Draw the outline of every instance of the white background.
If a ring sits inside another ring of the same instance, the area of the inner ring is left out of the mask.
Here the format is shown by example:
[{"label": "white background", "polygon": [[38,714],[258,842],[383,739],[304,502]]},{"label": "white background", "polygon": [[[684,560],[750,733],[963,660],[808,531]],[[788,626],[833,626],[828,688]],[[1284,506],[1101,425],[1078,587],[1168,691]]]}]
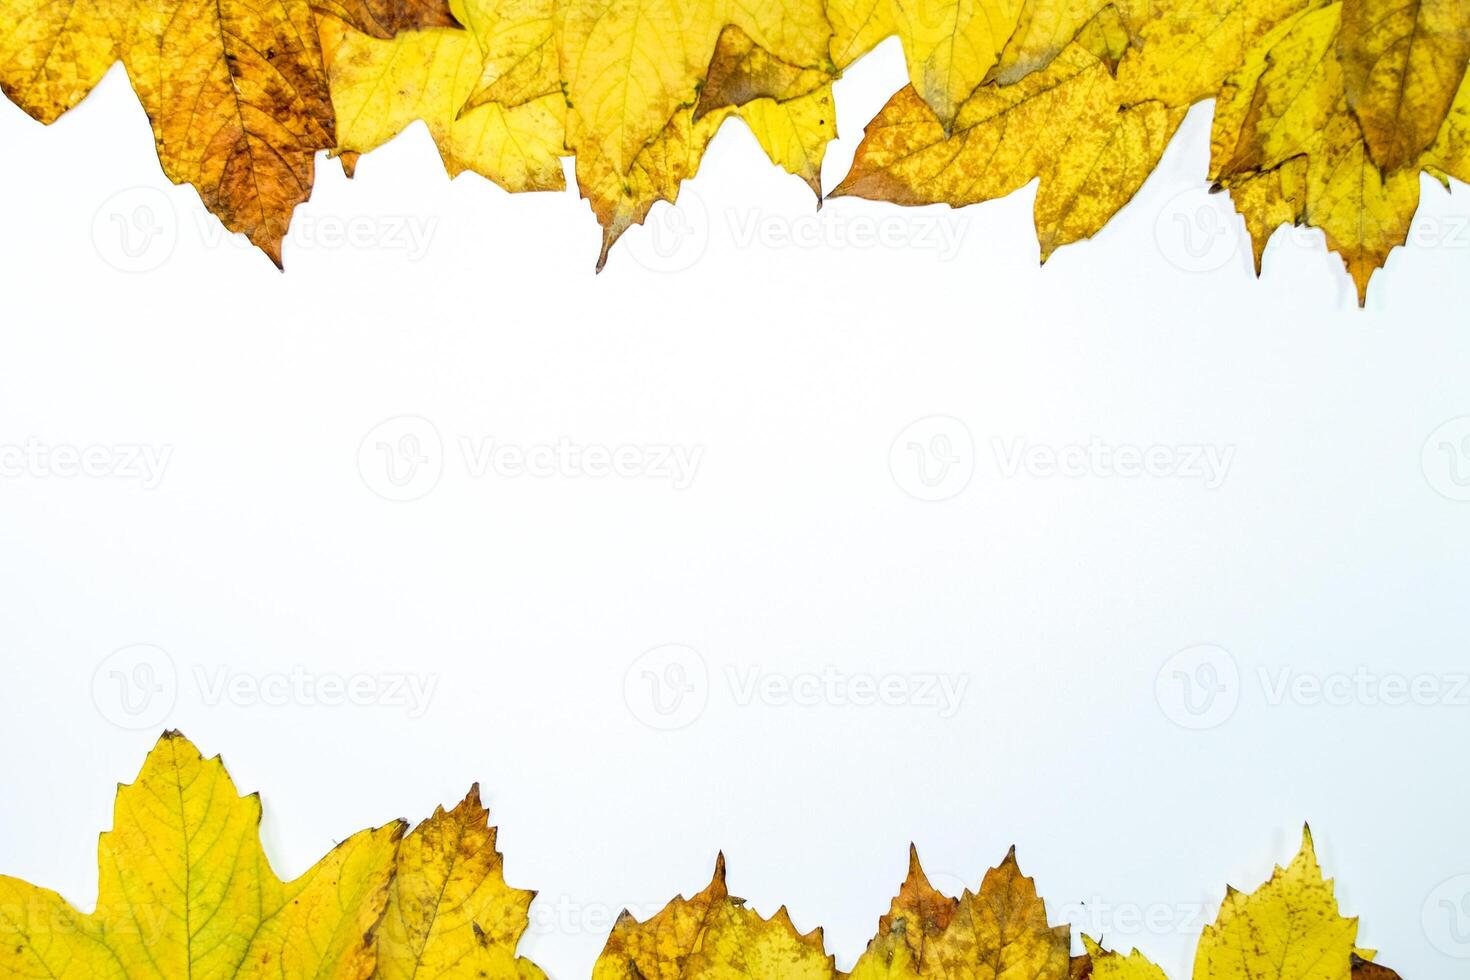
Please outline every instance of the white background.
[{"label": "white background", "polygon": [[[365,159],[353,183],[328,162],[286,248],[287,274],[221,233],[191,191],[161,178],[145,117],[119,73],[50,130],[0,105],[4,300],[0,352],[0,636],[6,668],[0,690],[0,868],[89,904],[95,896],[95,836],[161,728],[176,725],[265,799],[267,845],[281,873],[294,875],[351,830],[454,802],[478,778],[500,828],[509,881],[541,890],[525,950],[560,980],[586,976],[614,914],[699,889],[723,847],[733,889],[769,915],[783,902],[850,967],[903,876],[910,839],[942,888],[971,884],[1013,844],[1055,913],[1187,976],[1201,917],[1231,884],[1252,888],[1292,854],[1305,819],[1365,943],[1407,976],[1464,976],[1470,951],[1466,650],[1470,546],[1470,290],[1467,198],[1426,183],[1414,246],[1396,253],[1359,313],[1346,276],[1315,234],[1278,233],[1257,283],[1225,201],[1202,193],[1209,108],[1197,108],[1140,195],[1104,233],[1039,265],[1028,221],[1033,190],[961,213],[834,200],[814,219],[808,189],[770,166],[736,123],[719,136],[684,206],[654,212],[662,238],[637,229],[594,277],[599,230],[576,194],[509,196],[475,176],[448,182],[421,128]],[[841,81],[827,187],[844,173],[864,124],[903,79],[898,48],[887,45]],[[632,476],[474,469],[484,444],[632,448]],[[1094,442],[1105,451],[1156,448],[1154,475],[1126,475],[1091,459],[1069,475],[1048,472],[1041,456]],[[249,693],[294,672],[372,685],[368,705]],[[874,677],[913,695],[903,704],[857,704],[847,688],[808,692],[802,676]],[[1431,703],[1390,704],[1352,676],[1380,684],[1426,677]],[[682,489],[658,469],[659,446],[699,454],[692,482]],[[956,712],[931,703],[920,688],[937,676],[967,686]],[[394,694],[406,674],[436,686],[419,711]],[[136,448],[168,461],[156,485],[128,459]],[[1208,450],[1230,464],[1210,480],[1188,461]],[[95,475],[72,475],[66,452],[86,452]]]}]

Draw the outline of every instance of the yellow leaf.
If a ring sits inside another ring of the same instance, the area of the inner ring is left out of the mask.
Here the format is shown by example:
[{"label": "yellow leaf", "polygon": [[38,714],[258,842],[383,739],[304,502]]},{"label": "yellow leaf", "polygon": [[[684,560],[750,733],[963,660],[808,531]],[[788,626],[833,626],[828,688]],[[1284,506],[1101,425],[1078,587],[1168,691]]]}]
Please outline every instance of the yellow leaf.
[{"label": "yellow leaf", "polygon": [[480,78],[466,104],[466,110],[493,102],[511,109],[544,96],[561,94],[561,77],[556,35],[558,0],[500,0],[496,4],[468,3],[460,19],[480,43],[484,60]]},{"label": "yellow leaf", "polygon": [[932,887],[920,864],[916,850],[911,844],[908,873],[887,914],[879,918],[879,930],[855,965],[848,980],[906,980],[924,975],[934,940],[947,929],[959,906],[959,900],[942,894]]},{"label": "yellow leaf", "polygon": [[1069,930],[1067,926],[1049,927],[1044,902],[1038,897],[1033,880],[1020,874],[1013,847],[1000,865],[986,872],[978,892],[964,891],[952,921],[932,943],[920,976],[946,980],[1007,980],[1016,975],[1032,980],[1065,980],[1069,975]]},{"label": "yellow leaf", "polygon": [[1425,164],[1462,181],[1470,183],[1470,74],[1462,82],[1454,102],[1435,143],[1425,154]]},{"label": "yellow leaf", "polygon": [[1372,159],[1382,169],[1388,171],[1410,166],[1435,139],[1465,74],[1470,55],[1470,8],[1461,0],[1343,0],[1342,27],[1338,50],[1349,105],[1357,117]]},{"label": "yellow leaf", "polygon": [[1022,0],[834,0],[827,6],[834,29],[832,51],[836,67],[841,69],[888,36],[896,33],[904,47],[911,86],[933,110],[947,130],[952,125],[962,103],[996,67],[1021,18]]},{"label": "yellow leaf", "polygon": [[821,169],[827,144],[837,136],[831,83],[809,94],[784,101],[761,99],[741,105],[738,115],[751,130],[771,161],[791,174],[800,178],[814,191],[819,208],[822,200]]},{"label": "yellow leaf", "polygon": [[1390,252],[1404,243],[1419,199],[1419,174],[1412,169],[1383,174],[1373,162],[1358,125],[1343,102],[1325,128],[1321,149],[1308,157],[1305,216],[1308,224],[1323,229],[1329,247],[1341,255],[1356,286],[1360,305],[1365,303],[1368,283],[1375,271],[1385,263]]},{"label": "yellow leaf", "polygon": [[1119,64],[1131,46],[1132,36],[1122,14],[1115,5],[1109,4],[1101,9],[1092,19],[1083,25],[1076,38],[1078,44],[1106,64],[1110,72],[1116,73]]},{"label": "yellow leaf", "polygon": [[825,62],[829,30],[821,4],[812,0],[758,0],[739,4],[718,0],[566,0],[562,8],[561,63],[568,106],[568,145],[576,151],[578,179],[585,197],[606,172],[628,178],[643,148],[662,135],[680,110],[696,103],[699,84],[712,60],[720,33],[727,24],[734,23],[776,58],[803,67],[821,67]]},{"label": "yellow leaf", "polygon": [[0,91],[35,119],[49,124],[82,100],[121,55],[120,40],[124,35],[128,17],[128,0],[0,0]]},{"label": "yellow leaf", "polygon": [[1277,868],[1269,881],[1249,895],[1229,888],[1215,924],[1206,927],[1197,950],[1193,980],[1350,980],[1358,920],[1340,917],[1331,881],[1323,878],[1309,832],[1304,832],[1302,849],[1287,868]]},{"label": "yellow leaf", "polygon": [[652,206],[659,201],[676,202],[680,184],[696,174],[707,146],[722,124],[733,115],[745,121],[772,162],[804,180],[821,201],[820,169],[827,143],[836,136],[835,109],[832,103],[831,75],[792,66],[755,45],[741,29],[726,29],[720,40],[721,53],[715,66],[717,85],[709,101],[719,107],[710,108],[702,97],[698,106],[681,108],[661,133],[641,150],[630,172],[620,172],[612,159],[599,153],[596,145],[584,148],[577,160],[579,187],[603,227],[603,243],[596,268],[603,269],[613,244],[629,228],[644,221]]},{"label": "yellow leaf", "polygon": [[1161,155],[1184,113],[1153,101],[1125,107],[1106,64],[1075,43],[1063,51],[1048,67],[1008,86],[983,85],[961,109],[953,136],[946,138],[942,124],[910,87],[898,93],[868,126],[850,172],[832,196],[850,195],[905,204],[947,203],[958,206],[1001,197],[1040,177],[1034,212],[1043,261],[1057,247],[1095,234],[1136,192]]},{"label": "yellow leaf", "polygon": [[[563,102],[559,95],[549,95],[509,108],[493,102],[465,110],[466,100],[480,81],[485,60],[482,43],[470,29],[442,28],[404,33],[385,41],[362,34],[333,20],[322,19],[322,34],[338,121],[338,147],[343,150],[362,154],[386,143],[416,119],[426,124],[452,177],[469,169],[511,191],[558,190],[566,186],[560,158],[563,151]],[[468,24],[492,34],[499,19],[495,4],[480,0],[463,0],[454,10]]]},{"label": "yellow leaf", "polygon": [[1125,955],[1115,951],[1105,950],[1096,942],[1084,934],[1083,941],[1085,950],[1090,962],[1090,975],[1093,980],[1168,980],[1164,972],[1135,949]]},{"label": "yellow leaf", "polygon": [[1257,275],[1261,275],[1264,250],[1272,234],[1281,226],[1301,224],[1305,217],[1305,190],[1308,162],[1307,157],[1296,157],[1269,171],[1249,174],[1231,181],[1228,187],[1235,209],[1242,215],[1251,239],[1254,269]]},{"label": "yellow leaf", "polygon": [[416,977],[473,978],[480,980],[545,980],[543,972],[530,961],[516,956],[516,947],[528,924],[528,909],[535,892],[512,888],[504,882],[502,857],[495,845],[496,830],[488,825],[488,812],[481,804],[478,784],[451,812],[440,808],[402,841],[384,918],[377,932],[378,953],[375,980],[412,980]]},{"label": "yellow leaf", "polygon": [[334,120],[313,12],[306,0],[153,0],[135,5],[136,18],[123,61],[151,122],[163,170],[174,183],[190,183],[229,230],[243,233],[280,266],[281,246],[294,208],[308,198],[313,181],[315,152],[335,146]]},{"label": "yellow leaf", "polygon": [[1212,178],[1275,168],[1287,159],[1313,151],[1343,95],[1342,77],[1334,51],[1342,5],[1336,4],[1307,13],[1286,23],[1279,37],[1274,37],[1260,58],[1254,59],[1260,70],[1235,76],[1226,85],[1227,93],[1217,111],[1212,137]]},{"label": "yellow leaf", "polygon": [[84,916],[53,893],[11,878],[0,877],[0,973],[3,977],[126,978],[329,978],[363,980],[374,970],[372,932],[383,911],[402,823],[352,835],[297,880],[283,884],[272,871],[258,841],[259,797],[240,797],[219,759],[203,760],[192,744],[176,733],[165,733],[148,757],[136,782],[118,788],[113,827],[99,841],[100,888],[96,912]]},{"label": "yellow leaf", "polygon": [[888,37],[896,34],[897,26],[894,0],[829,0],[826,11],[832,30],[830,45],[831,59],[837,70],[845,69]]},{"label": "yellow leaf", "polygon": [[326,15],[342,21],[358,31],[382,39],[390,39],[402,31],[459,26],[446,0],[313,0],[313,6],[317,13]]},{"label": "yellow leaf", "polygon": [[699,93],[695,119],[724,107],[739,107],[758,99],[791,100],[831,84],[834,75],[824,70],[806,68],[783,61],[761,47],[743,30],[731,24],[722,31]]},{"label": "yellow leaf", "polygon": [[[1012,84],[1031,72],[1042,69],[1106,9],[1112,11],[1114,21],[1118,19],[1117,11],[1105,0],[1025,0],[1016,29],[1007,43],[992,76],[1000,84]],[[1104,23],[1093,30],[1095,37],[1099,29],[1110,30],[1113,25]],[[1111,38],[1104,49],[1113,52],[1115,38]],[[1102,59],[1101,52],[1093,51]]]},{"label": "yellow leaf", "polygon": [[1125,104],[1157,99],[1171,106],[1185,106],[1215,95],[1224,79],[1241,65],[1251,48],[1274,28],[1294,15],[1318,4],[1321,0],[1245,0],[1221,4],[1213,0],[1161,0],[1149,8],[1149,15],[1139,30],[1139,45],[1124,58],[1117,70]]},{"label": "yellow leaf", "polygon": [[771,919],[764,919],[726,891],[724,856],[718,858],[712,884],[691,899],[676,898],[648,920],[640,923],[625,911],[619,919],[593,969],[593,980],[824,980],[837,980],[833,958],[825,953],[820,928],[802,936],[796,930],[783,906]]}]

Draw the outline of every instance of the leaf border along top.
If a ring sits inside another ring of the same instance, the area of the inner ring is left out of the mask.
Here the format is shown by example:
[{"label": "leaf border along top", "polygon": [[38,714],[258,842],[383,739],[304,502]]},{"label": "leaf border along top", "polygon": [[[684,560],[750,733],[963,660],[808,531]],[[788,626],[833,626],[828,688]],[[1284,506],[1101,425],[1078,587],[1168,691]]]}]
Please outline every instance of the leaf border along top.
[{"label": "leaf border along top", "polygon": [[[1212,181],[1230,192],[1252,238],[1258,271],[1266,238],[1282,223],[1321,227],[1365,298],[1369,279],[1406,237],[1423,171],[1443,180],[1470,177],[1470,12],[1457,0],[1087,0],[264,0],[66,0],[0,0],[0,88],[33,117],[49,123],[83,98],[111,63],[121,59],[151,119],[166,175],[194,187],[230,230],[246,233],[278,266],[292,211],[310,194],[316,150],[332,150],[349,168],[416,118],[427,122],[451,174],[473,169],[512,191],[560,189],[560,157],[574,156],[578,187],[604,228],[599,270],[616,238],[694,175],[713,133],[732,115],[749,125],[772,160],[820,191],[821,152],[836,134],[830,87],[843,70],[887,35],[902,39],[912,81],[869,126],[850,173],[834,192],[905,203],[967,203],[1009,193],[1039,176],[1036,222],[1041,254],[1096,233],[1137,191],[1157,163],[1189,104],[1217,96],[1216,126],[1244,126],[1231,158],[1212,161]],[[1291,32],[1304,17],[1340,6],[1328,44],[1314,48],[1333,71],[1310,89],[1318,117],[1297,142],[1252,147],[1282,75]],[[939,162],[892,169],[894,159]]]}]

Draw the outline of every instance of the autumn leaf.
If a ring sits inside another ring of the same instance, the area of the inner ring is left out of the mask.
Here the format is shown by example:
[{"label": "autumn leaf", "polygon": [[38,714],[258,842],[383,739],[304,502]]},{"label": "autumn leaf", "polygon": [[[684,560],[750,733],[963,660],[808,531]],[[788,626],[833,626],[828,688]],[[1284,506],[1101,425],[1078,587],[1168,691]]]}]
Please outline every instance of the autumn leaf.
[{"label": "autumn leaf", "polygon": [[850,976],[851,980],[894,980],[922,976],[930,968],[931,952],[935,939],[944,933],[958,910],[960,900],[942,894],[932,887],[920,864],[916,848],[910,844],[908,873],[887,914],[879,918],[878,932],[856,964]]},{"label": "autumn leaf", "polygon": [[0,88],[4,95],[38,121],[49,124],[80,102],[119,58],[130,9],[128,0],[74,0],[65,3],[52,0],[0,0]]},{"label": "autumn leaf", "polygon": [[1332,882],[1322,876],[1309,830],[1304,830],[1301,851],[1286,868],[1277,867],[1270,880],[1249,895],[1229,888],[1216,921],[1205,928],[1197,950],[1193,980],[1351,980],[1358,922],[1339,915]]},{"label": "autumn leaf", "polygon": [[[471,93],[480,85],[486,60],[493,57],[504,13],[498,4],[484,0],[455,0],[454,13],[468,28],[438,28],[401,33],[391,40],[379,40],[332,19],[323,19],[321,32],[337,119],[337,149],[356,154],[367,153],[386,143],[415,120],[426,123],[451,177],[472,170],[510,191],[558,190],[566,186],[562,169],[564,102],[559,94],[546,95],[511,106],[490,102],[467,108]],[[526,4],[518,4],[518,13],[528,13]]]},{"label": "autumn leaf", "polygon": [[597,264],[598,271],[605,266],[612,246],[627,229],[643,221],[656,202],[676,202],[682,182],[695,176],[711,139],[728,119],[739,118],[748,126],[772,162],[808,183],[821,201],[821,166],[827,143],[836,136],[835,109],[832,103],[831,74],[796,67],[761,48],[742,30],[727,28],[719,39],[715,71],[720,83],[708,102],[682,107],[664,128],[636,157],[631,171],[619,172],[613,159],[593,149],[578,156],[578,183],[603,228],[603,241]]},{"label": "autumn leaf", "polygon": [[1013,848],[1000,865],[986,873],[977,892],[965,891],[957,900],[944,897],[930,886],[911,847],[909,873],[887,916],[880,920],[878,934],[853,969],[852,980],[1009,980],[1010,976],[1041,980],[1068,980],[1070,968],[1068,926],[1051,927],[1033,881],[1020,873]]},{"label": "autumn leaf", "polygon": [[1296,157],[1269,171],[1249,174],[1231,181],[1229,190],[1234,206],[1245,222],[1252,246],[1254,268],[1257,275],[1261,275],[1264,252],[1271,235],[1282,225],[1297,225],[1305,220],[1305,198],[1308,161],[1306,157]]},{"label": "autumn leaf", "polygon": [[1398,974],[1392,970],[1363,958],[1359,955],[1355,954],[1352,959],[1352,980],[1401,980]]},{"label": "autumn leaf", "polygon": [[1094,980],[1167,980],[1165,972],[1135,949],[1126,954],[1103,949],[1098,942],[1084,935],[1083,940],[1088,966],[1088,975]]},{"label": "autumn leaf", "polygon": [[318,14],[332,17],[349,25],[358,31],[380,39],[390,39],[405,31],[459,26],[447,0],[313,0],[313,7]]},{"label": "autumn leaf", "polygon": [[1413,164],[1435,139],[1465,75],[1470,55],[1470,9],[1463,0],[1343,0],[1342,27],[1338,48],[1349,105],[1361,126],[1373,162],[1383,171],[1393,171]]},{"label": "autumn leaf", "polygon": [[976,91],[959,113],[952,137],[911,87],[900,91],[868,126],[850,172],[831,196],[850,195],[911,205],[941,203],[959,206],[1002,197],[1040,177],[1034,215],[1043,262],[1059,246],[1092,236],[1133,197],[1162,154],[1184,113],[1156,101],[1122,106],[1118,84],[1103,61],[1074,43],[1045,68],[1010,86],[987,84]]},{"label": "autumn leaf", "polygon": [[377,957],[375,980],[412,980],[417,977],[471,977],[483,980],[546,980],[543,972],[530,961],[516,956],[516,947],[528,924],[528,910],[535,893],[507,886],[503,877],[503,858],[496,848],[496,830],[488,825],[488,811],[481,805],[478,783],[458,806],[448,812],[440,808],[401,842],[382,924],[376,933]]},{"label": "autumn leaf", "polygon": [[261,812],[258,796],[240,797],[218,757],[206,760],[178,732],[165,733],[146,760],[136,782],[118,788],[113,828],[101,836],[99,847],[100,885],[96,911],[84,915],[52,892],[3,876],[0,882],[0,976],[26,977],[163,978],[369,977],[374,966],[373,930],[383,911],[396,850],[405,826],[400,822],[352,835],[297,880],[283,884],[272,871],[257,839]]},{"label": "autumn leaf", "polygon": [[719,855],[711,884],[691,898],[677,897],[643,923],[624,910],[614,926],[605,947],[593,968],[593,980],[818,980],[837,980],[833,957],[825,952],[820,928],[804,935],[796,931],[784,906],[766,920],[727,892],[724,857]]},{"label": "autumn leaf", "polygon": [[1177,108],[1215,95],[1225,78],[1241,65],[1251,48],[1278,26],[1320,0],[1238,0],[1224,4],[1211,0],[1149,0],[1150,15],[1140,18],[1138,43],[1118,68],[1123,104],[1155,99]]},{"label": "autumn leaf", "polygon": [[1305,217],[1307,223],[1323,230],[1329,247],[1341,255],[1355,285],[1360,305],[1366,302],[1367,286],[1374,273],[1386,262],[1390,252],[1405,242],[1419,198],[1419,174],[1408,169],[1383,174],[1374,163],[1355,119],[1349,113],[1344,102],[1327,124],[1322,150],[1308,157]]},{"label": "autumn leaf", "polygon": [[[99,841],[100,888],[96,911],[84,914],[50,891],[0,875],[0,979],[46,976],[72,980],[168,980],[186,975],[204,980],[546,980],[542,970],[516,953],[535,893],[509,886],[477,784],[455,808],[437,810],[405,837],[402,820],[351,836],[295,881],[282,882],[274,875],[258,840],[259,798],[239,795],[218,757],[206,761],[182,735],[167,731],[148,755],[135,783],[118,787],[113,827]],[[974,891],[948,897],[931,886],[911,845],[907,875],[851,974],[840,974],[818,928],[800,934],[784,907],[766,919],[728,892],[723,855],[708,886],[690,898],[677,897],[644,922],[624,911],[591,970],[595,980],[1165,980],[1163,972],[1137,950],[1123,955],[1084,935],[1082,955],[1069,956],[1069,927],[1051,925],[1033,880],[1021,874],[1013,848]],[[1323,877],[1308,832],[1298,856],[1250,895],[1229,888],[1217,919],[1199,940],[1193,980],[1399,980],[1356,942],[1358,921],[1340,916],[1332,882]]]},{"label": "autumn leaf", "polygon": [[48,123],[82,100],[114,61],[121,59],[151,121],[161,162],[170,180],[195,185],[208,208],[279,263],[293,209],[310,195],[318,151],[336,154],[347,171],[415,121],[425,123],[451,176],[471,170],[512,191],[561,189],[565,157],[573,156],[577,187],[602,227],[601,269],[617,239],[661,201],[674,202],[723,123],[738,119],[750,129],[770,160],[821,194],[824,150],[836,134],[833,84],[845,68],[890,35],[903,45],[910,81],[869,124],[850,171],[832,195],[957,207],[1005,196],[1037,180],[1034,217],[1041,258],[1098,232],[1143,186],[1192,103],[1215,100],[1208,182],[1231,195],[1250,232],[1258,272],[1269,234],[1286,222],[1320,228],[1365,300],[1368,281],[1405,237],[1418,205],[1418,174],[1446,181],[1470,177],[1470,14],[1461,0],[886,0],[213,0],[0,0],[0,88],[28,113]]}]

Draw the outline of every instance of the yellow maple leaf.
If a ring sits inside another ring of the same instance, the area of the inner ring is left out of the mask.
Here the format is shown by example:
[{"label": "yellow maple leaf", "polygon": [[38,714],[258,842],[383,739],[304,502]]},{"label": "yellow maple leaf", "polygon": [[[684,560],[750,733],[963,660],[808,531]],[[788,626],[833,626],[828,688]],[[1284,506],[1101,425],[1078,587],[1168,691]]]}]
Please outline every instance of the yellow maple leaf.
[{"label": "yellow maple leaf", "polygon": [[1342,65],[1347,100],[1361,126],[1365,141],[1374,162],[1386,172],[1412,165],[1436,137],[1454,99],[1470,60],[1470,24],[1464,0],[1344,0],[1338,55]]},{"label": "yellow maple leaf", "polygon": [[[350,153],[366,153],[384,144],[416,119],[425,122],[451,177],[468,170],[488,178],[509,191],[559,190],[566,186],[562,168],[564,103],[559,94],[544,95],[509,107],[491,101],[466,109],[471,94],[481,82],[486,61],[501,54],[492,47],[504,34],[496,30],[504,18],[500,5],[489,0],[455,0],[453,10],[467,28],[441,28],[401,33],[389,41],[375,38],[323,17],[321,31],[337,119],[337,148]],[[539,7],[550,9],[548,0],[539,0]]]},{"label": "yellow maple leaf", "polygon": [[1193,980],[1351,980],[1358,920],[1340,916],[1331,880],[1324,878],[1317,861],[1310,832],[1304,829],[1302,847],[1294,860],[1285,868],[1277,867],[1270,880],[1249,895],[1229,888],[1216,921],[1205,928],[1197,950]]},{"label": "yellow maple leaf", "polygon": [[765,920],[726,890],[724,855],[719,856],[711,884],[688,900],[678,896],[644,923],[625,912],[619,917],[593,969],[593,980],[815,980],[837,980],[833,957],[825,952],[820,928],[804,935],[797,932],[784,906],[772,917]]},{"label": "yellow maple leaf", "polygon": [[909,872],[887,915],[880,919],[878,933],[854,967],[850,980],[1004,980],[1018,976],[1034,980],[1067,980],[1071,966],[1068,926],[1049,926],[1044,903],[1037,895],[1033,880],[1020,874],[1013,847],[1000,865],[987,871],[977,892],[965,891],[959,899],[946,897],[931,887],[911,845]]},{"label": "yellow maple leaf", "polygon": [[987,871],[977,892],[964,891],[954,915],[945,929],[932,942],[920,976],[956,980],[1007,980],[1012,976],[1023,976],[1037,980],[1064,980],[1069,974],[1069,927],[1048,925],[1044,902],[1038,897],[1033,879],[1021,875],[1013,847],[1000,865]]},{"label": "yellow maple leaf", "polygon": [[1125,106],[1107,64],[1075,42],[1046,67],[1012,85],[984,84],[961,109],[952,137],[910,86],[894,97],[867,128],[849,174],[831,196],[850,195],[905,204],[946,203],[957,206],[999,198],[1040,177],[1034,215],[1043,261],[1059,246],[1094,235],[1136,192],[1156,164],[1184,113],[1154,100]]},{"label": "yellow maple leaf", "polygon": [[261,813],[258,795],[240,797],[218,757],[206,761],[183,736],[170,731],[150,751],[136,782],[118,788],[113,828],[99,840],[100,887],[96,911],[81,914],[54,893],[6,876],[0,879],[0,977],[114,978],[120,980],[151,978],[326,978],[365,980],[374,967],[373,930],[383,912],[394,858],[404,828],[401,822],[352,835],[298,879],[283,884],[271,870],[257,837]]},{"label": "yellow maple leaf", "polygon": [[508,886],[503,879],[503,860],[495,845],[496,829],[488,825],[488,811],[481,805],[477,783],[459,805],[448,811],[440,808],[401,842],[383,921],[376,933],[377,961],[375,980],[411,980],[415,977],[474,978],[481,980],[545,980],[545,974],[532,962],[516,956],[516,947],[528,924],[528,908],[536,893]]},{"label": "yellow maple leaf", "polygon": [[859,958],[850,975],[850,980],[904,980],[924,975],[934,940],[945,932],[959,907],[959,899],[941,894],[931,885],[920,864],[916,849],[911,843],[908,872],[886,915],[880,917],[878,933]]}]

